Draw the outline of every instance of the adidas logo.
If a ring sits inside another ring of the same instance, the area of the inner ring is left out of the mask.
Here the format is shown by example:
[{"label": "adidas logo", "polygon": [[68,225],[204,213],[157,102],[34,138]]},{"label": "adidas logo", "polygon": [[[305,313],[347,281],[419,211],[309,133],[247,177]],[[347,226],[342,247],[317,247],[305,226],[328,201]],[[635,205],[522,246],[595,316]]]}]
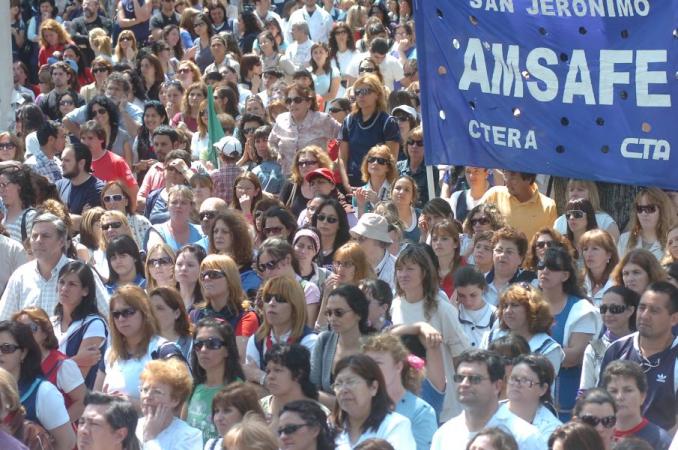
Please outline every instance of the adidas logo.
[{"label": "adidas logo", "polygon": [[661,373],[657,375],[656,380],[659,383],[665,383],[667,379],[667,375]]}]

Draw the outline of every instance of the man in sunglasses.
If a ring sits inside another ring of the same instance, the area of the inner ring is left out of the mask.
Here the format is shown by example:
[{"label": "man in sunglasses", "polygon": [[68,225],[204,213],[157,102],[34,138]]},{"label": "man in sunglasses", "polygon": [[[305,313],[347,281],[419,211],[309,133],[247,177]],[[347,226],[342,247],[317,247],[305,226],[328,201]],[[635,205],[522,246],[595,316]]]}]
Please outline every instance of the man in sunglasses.
[{"label": "man in sunglasses", "polygon": [[678,288],[663,280],[650,284],[642,295],[637,310],[636,323],[638,331],[615,341],[606,351],[601,364],[601,384],[604,383],[604,377],[608,365],[617,360],[628,360],[638,363],[645,374],[648,386],[642,408],[643,417],[673,434],[677,425],[678,405],[678,377],[676,377],[676,360],[678,356],[678,339],[675,335],[673,329],[678,326]]},{"label": "man in sunglasses", "polygon": [[499,396],[503,386],[505,373],[504,361],[500,355],[492,351],[473,349],[462,353],[453,378],[459,402],[463,409],[462,413],[448,421],[437,430],[433,437],[431,450],[465,450],[469,441],[483,428],[498,427],[512,434],[521,450],[546,450],[546,439],[541,439],[537,428],[511,412],[506,404],[499,404]]},{"label": "man in sunglasses", "polygon": [[84,210],[96,206],[101,206],[101,193],[105,183],[91,174],[92,155],[88,147],[81,143],[74,143],[66,147],[62,153],[62,162],[63,178],[55,183],[63,204],[68,206],[74,227],[79,227],[80,216]]},{"label": "man in sunglasses", "polygon": [[[603,376],[603,386],[615,400],[617,405],[616,422],[614,434],[615,440],[633,436],[645,440],[655,449],[668,449],[671,443],[671,438],[666,431],[644,418],[642,414],[642,405],[647,393],[648,382],[642,368],[639,364],[626,360],[612,361],[607,367]],[[585,416],[582,421],[586,423]],[[603,426],[608,425],[603,422]]]}]

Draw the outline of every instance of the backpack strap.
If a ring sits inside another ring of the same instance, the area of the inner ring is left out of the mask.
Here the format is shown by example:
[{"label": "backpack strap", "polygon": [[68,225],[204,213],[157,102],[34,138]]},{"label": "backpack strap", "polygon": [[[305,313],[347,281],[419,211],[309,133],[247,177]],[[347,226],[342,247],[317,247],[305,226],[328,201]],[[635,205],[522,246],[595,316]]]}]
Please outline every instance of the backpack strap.
[{"label": "backpack strap", "polygon": [[38,388],[42,381],[42,378],[36,378],[28,389],[24,393],[20,398],[20,403],[24,403],[25,402],[33,395],[34,391]]},{"label": "backpack strap", "polygon": [[28,236],[27,233],[27,217],[28,213],[32,211],[36,211],[36,209],[31,207],[25,210],[22,216],[21,221],[21,235],[22,243],[26,240]]}]

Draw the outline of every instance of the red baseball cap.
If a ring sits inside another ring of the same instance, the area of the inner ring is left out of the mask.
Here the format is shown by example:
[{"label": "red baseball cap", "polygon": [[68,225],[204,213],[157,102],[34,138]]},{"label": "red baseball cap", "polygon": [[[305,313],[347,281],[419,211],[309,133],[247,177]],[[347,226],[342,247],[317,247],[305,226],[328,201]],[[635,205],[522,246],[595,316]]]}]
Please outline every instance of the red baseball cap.
[{"label": "red baseball cap", "polygon": [[331,183],[336,184],[333,172],[328,168],[319,168],[310,172],[305,176],[305,180],[308,182],[315,178],[320,177],[324,178],[331,182]]}]

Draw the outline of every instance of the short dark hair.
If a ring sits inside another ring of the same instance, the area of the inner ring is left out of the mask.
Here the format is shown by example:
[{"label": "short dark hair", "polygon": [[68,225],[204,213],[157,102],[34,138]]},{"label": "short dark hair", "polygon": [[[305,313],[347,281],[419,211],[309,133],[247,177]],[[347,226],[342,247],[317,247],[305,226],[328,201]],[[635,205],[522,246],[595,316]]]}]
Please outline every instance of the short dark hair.
[{"label": "short dark hair", "polygon": [[483,363],[487,368],[491,383],[504,379],[505,374],[504,359],[497,353],[489,350],[475,349],[470,349],[461,353],[455,370],[457,370],[462,363]]},{"label": "short dark hair", "polygon": [[92,391],[86,394],[84,401],[84,406],[93,405],[98,405],[109,406],[104,414],[106,421],[113,430],[117,430],[123,428],[127,429],[127,435],[121,444],[124,450],[139,450],[139,444],[136,438],[136,430],[138,419],[138,414],[132,403],[119,396],[110,395],[94,391]]},{"label": "short dark hair", "polygon": [[[305,397],[317,400],[318,396],[318,389],[310,380],[311,365],[310,360],[310,353],[306,347],[298,344],[275,344],[265,353],[265,366],[270,362],[280,365],[288,369],[292,375],[292,379],[298,382]],[[261,368],[266,371],[266,367]]]},{"label": "short dark hair", "polygon": [[191,155],[188,151],[180,149],[176,149],[169,151],[165,158],[165,161],[170,161],[174,159],[182,159],[190,168],[191,162]]},{"label": "short dark hair", "polygon": [[88,173],[92,172],[91,166],[92,160],[92,156],[91,152],[87,146],[78,142],[68,145],[68,147],[73,149],[75,156],[76,162],[80,161],[85,160],[84,171]]},{"label": "short dark hair", "polygon": [[487,282],[484,275],[476,268],[472,266],[466,266],[462,267],[455,271],[454,276],[454,283],[455,287],[476,286],[483,290],[487,289]]},{"label": "short dark hair", "polygon": [[139,248],[133,238],[127,235],[121,235],[112,239],[108,244],[106,250],[106,257],[108,262],[109,274],[109,283],[115,283],[119,280],[119,276],[113,269],[110,262],[111,258],[115,255],[124,254],[130,255],[135,260],[135,267],[137,275],[144,276],[144,265],[141,257]]},{"label": "short dark hair", "polygon": [[645,292],[650,291],[657,293],[665,294],[668,298],[668,308],[671,314],[678,312],[678,289],[672,284],[666,281],[657,281],[652,283],[647,287]]},{"label": "short dark hair", "polygon": [[388,41],[381,37],[376,37],[371,41],[369,49],[371,53],[387,54],[389,49]]},{"label": "short dark hair", "polygon": [[167,125],[160,125],[152,132],[152,138],[158,135],[168,136],[174,145],[179,139],[179,135],[177,131],[173,128]]},{"label": "short dark hair", "polygon": [[641,366],[637,362],[628,360],[616,360],[609,363],[605,368],[602,379],[602,386],[606,389],[614,376],[630,378],[635,380],[637,388],[643,393],[647,392],[648,385],[646,376]]},{"label": "short dark hair", "polygon": [[107,85],[111,83],[116,83],[120,84],[124,92],[129,93],[132,88],[131,84],[127,78],[119,71],[115,71],[110,73],[107,79]]},{"label": "short dark hair", "polygon": [[359,330],[361,334],[365,334],[369,332],[368,318],[369,308],[369,303],[365,295],[361,289],[354,285],[344,284],[332,290],[328,295],[328,298],[335,295],[343,298],[354,313],[359,316]]},{"label": "short dark hair", "polygon": [[43,147],[48,141],[49,137],[58,137],[58,131],[61,126],[58,122],[51,120],[46,120],[37,131],[36,133],[39,144]]},{"label": "short dark hair", "polygon": [[617,411],[617,406],[612,396],[603,388],[595,388],[586,391],[582,396],[577,399],[573,412],[573,416],[579,416],[583,410],[584,406],[591,403],[600,405],[607,404],[611,405],[615,414]]}]

